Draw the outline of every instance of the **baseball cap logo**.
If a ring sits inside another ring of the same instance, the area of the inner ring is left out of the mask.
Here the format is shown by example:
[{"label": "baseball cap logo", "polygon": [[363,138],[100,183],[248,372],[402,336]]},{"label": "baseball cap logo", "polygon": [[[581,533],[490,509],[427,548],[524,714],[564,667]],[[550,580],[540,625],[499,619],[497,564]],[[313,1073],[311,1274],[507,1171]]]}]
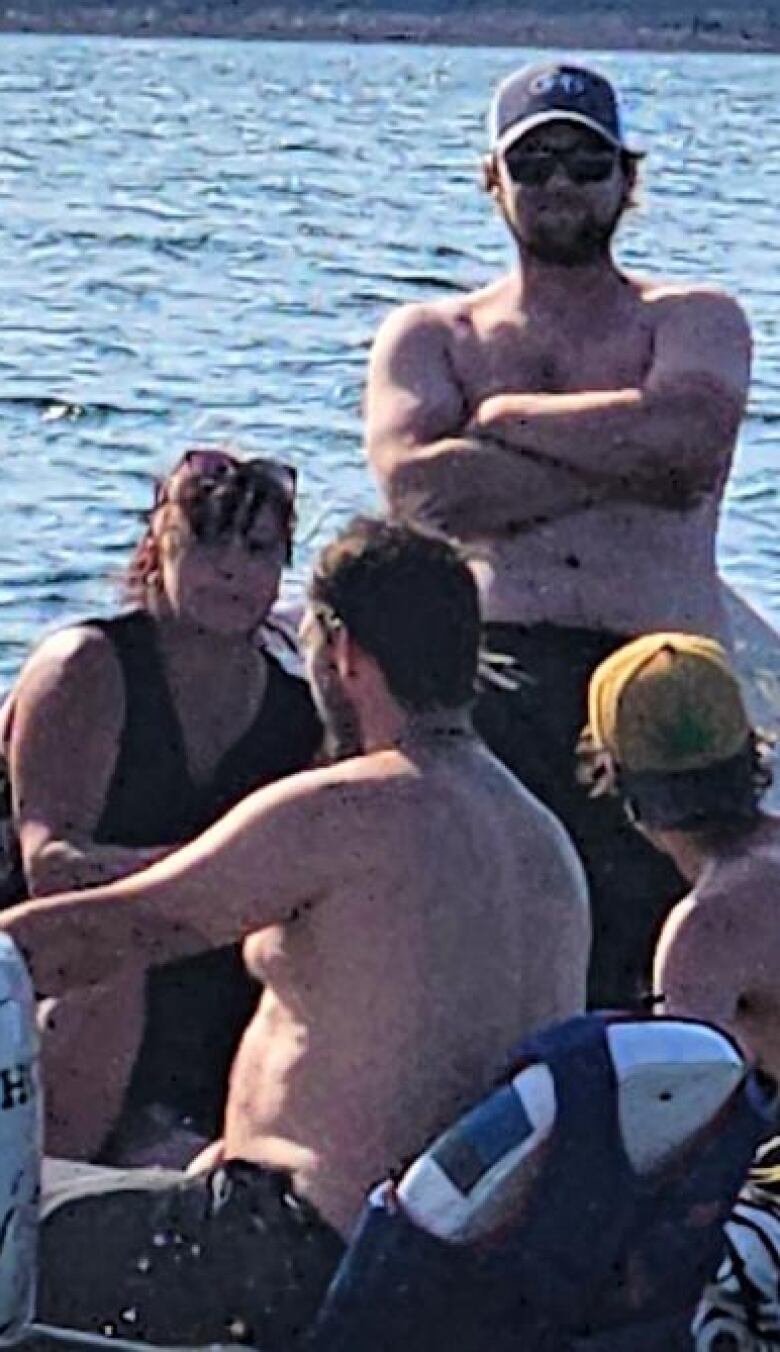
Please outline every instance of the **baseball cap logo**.
[{"label": "baseball cap logo", "polygon": [[581,73],[574,71],[555,71],[541,73],[534,78],[530,85],[530,92],[536,95],[563,94],[569,97],[580,95],[586,91],[586,81]]}]

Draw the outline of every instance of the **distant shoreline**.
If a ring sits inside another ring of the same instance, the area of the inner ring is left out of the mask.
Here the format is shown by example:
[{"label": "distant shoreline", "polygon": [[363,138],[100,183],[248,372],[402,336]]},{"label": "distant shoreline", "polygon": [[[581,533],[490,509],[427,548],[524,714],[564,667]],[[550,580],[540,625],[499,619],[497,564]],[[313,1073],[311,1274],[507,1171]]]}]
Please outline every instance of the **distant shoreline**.
[{"label": "distant shoreline", "polygon": [[636,50],[666,52],[739,53],[771,53],[780,52],[780,0],[772,4],[695,5],[661,0],[600,1],[585,8],[575,0],[565,4],[552,0],[541,9],[524,4],[510,8],[478,2],[469,8],[462,0],[453,5],[423,3],[414,11],[396,3],[373,4],[325,2],[284,6],[243,0],[203,0],[191,5],[182,0],[130,0],[77,0],[72,5],[63,0],[17,0],[0,6],[0,33],[98,34],[125,37],[215,37],[257,40],[343,41],[357,43],[391,42],[553,48],[559,50]]}]

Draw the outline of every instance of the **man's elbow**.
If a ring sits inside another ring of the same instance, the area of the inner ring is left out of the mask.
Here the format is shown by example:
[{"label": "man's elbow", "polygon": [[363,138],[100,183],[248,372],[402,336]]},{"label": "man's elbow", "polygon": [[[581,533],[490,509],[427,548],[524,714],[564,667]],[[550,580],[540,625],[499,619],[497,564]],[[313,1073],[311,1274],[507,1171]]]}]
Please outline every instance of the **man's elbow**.
[{"label": "man's elbow", "polygon": [[743,402],[720,382],[705,376],[679,390],[659,392],[648,401],[647,410],[651,417],[655,415],[661,442],[676,450],[681,458],[702,469],[718,461],[725,454],[730,454],[737,436],[744,409]]},{"label": "man's elbow", "polygon": [[632,465],[631,474],[635,487],[641,488],[642,483],[670,506],[686,509],[703,497],[720,489],[725,481],[739,427],[740,413],[733,398],[714,396],[694,403],[689,395],[664,399],[661,407],[647,409],[653,418],[652,429],[645,440],[644,451]]}]

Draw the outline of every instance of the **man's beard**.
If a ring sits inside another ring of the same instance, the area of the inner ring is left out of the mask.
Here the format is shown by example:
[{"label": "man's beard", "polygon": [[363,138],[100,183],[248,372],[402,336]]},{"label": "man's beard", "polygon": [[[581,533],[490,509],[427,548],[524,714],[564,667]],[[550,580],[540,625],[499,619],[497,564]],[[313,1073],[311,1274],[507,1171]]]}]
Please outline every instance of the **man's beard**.
[{"label": "man's beard", "polygon": [[553,218],[548,222],[543,219],[536,222],[532,229],[526,231],[521,241],[524,252],[539,262],[562,267],[576,267],[593,263],[608,256],[610,244],[618,225],[622,212],[622,207],[615,214],[611,220],[603,221],[588,217],[580,223],[579,227],[567,234]]},{"label": "man's beard", "polygon": [[337,678],[331,677],[326,683],[312,682],[312,691],[316,707],[324,726],[324,755],[329,762],[335,762],[359,755],[364,751],[357,712],[353,703],[341,688]]}]

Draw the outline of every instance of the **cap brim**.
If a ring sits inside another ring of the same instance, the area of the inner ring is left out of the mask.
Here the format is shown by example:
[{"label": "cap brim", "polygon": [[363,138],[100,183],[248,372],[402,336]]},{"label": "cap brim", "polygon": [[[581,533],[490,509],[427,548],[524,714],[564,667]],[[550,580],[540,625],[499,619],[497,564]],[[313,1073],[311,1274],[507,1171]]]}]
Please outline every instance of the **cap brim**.
[{"label": "cap brim", "polygon": [[607,143],[616,149],[625,150],[636,156],[642,156],[644,152],[633,149],[605,129],[602,124],[586,115],[563,109],[548,109],[520,120],[510,125],[494,142],[493,149],[495,153],[502,154],[519,140],[538,127],[556,122],[567,122],[586,127],[594,132]]}]

